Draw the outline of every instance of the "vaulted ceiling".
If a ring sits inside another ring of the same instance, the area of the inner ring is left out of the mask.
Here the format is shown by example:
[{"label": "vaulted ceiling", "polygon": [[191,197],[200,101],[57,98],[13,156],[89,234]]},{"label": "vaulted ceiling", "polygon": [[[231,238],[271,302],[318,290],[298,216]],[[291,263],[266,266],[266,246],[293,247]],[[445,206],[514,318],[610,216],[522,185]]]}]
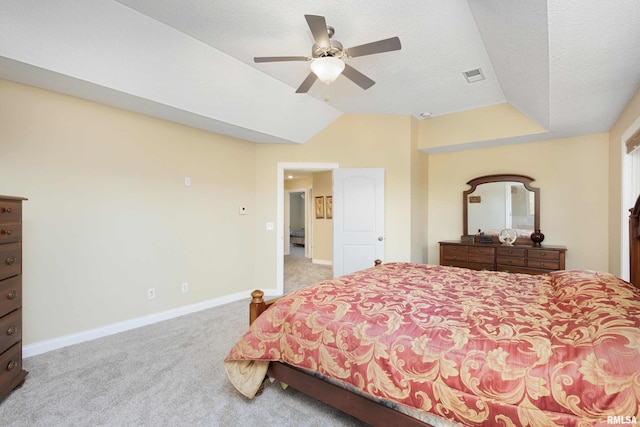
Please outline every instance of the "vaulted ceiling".
[{"label": "vaulted ceiling", "polygon": [[[601,1],[425,0],[346,2],[342,1],[168,0],[104,0],[87,2],[74,0],[0,0],[0,77],[255,142],[264,143],[304,143],[344,113],[396,114],[437,116],[507,102],[558,137],[608,131],[640,85],[640,2],[634,0]],[[253,56],[310,56],[313,38],[303,15],[322,15],[335,30],[334,39],[349,47],[395,36],[401,38],[402,50],[344,60],[377,83],[365,91],[343,76],[329,86],[317,81],[307,95],[294,92],[309,73],[309,62],[254,63]],[[468,84],[462,72],[480,68],[485,79]]]}]

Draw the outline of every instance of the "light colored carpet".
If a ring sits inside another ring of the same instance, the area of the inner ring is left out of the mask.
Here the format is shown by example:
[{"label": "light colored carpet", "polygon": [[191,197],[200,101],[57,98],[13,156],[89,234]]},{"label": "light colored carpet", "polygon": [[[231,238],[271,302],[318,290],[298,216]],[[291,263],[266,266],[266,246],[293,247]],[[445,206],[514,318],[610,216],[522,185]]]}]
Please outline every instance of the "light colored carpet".
[{"label": "light colored carpet", "polygon": [[291,255],[284,257],[284,290],[286,294],[302,287],[332,278],[332,266],[325,265],[313,264],[309,258],[305,258],[303,254],[301,256],[299,251],[303,247],[297,247],[297,251],[292,247]]},{"label": "light colored carpet", "polygon": [[[23,387],[10,394],[0,405],[0,426],[288,426],[364,426],[361,422],[291,389],[284,390],[276,383],[267,385],[263,394],[250,402],[239,394],[227,379],[222,362],[231,347],[247,329],[248,300],[233,303],[26,359],[23,365],[30,372]],[[288,270],[286,287],[299,287],[311,283],[309,276],[329,278],[332,267],[311,265],[306,259],[288,259],[295,267]],[[305,277],[304,268],[314,272]]]}]

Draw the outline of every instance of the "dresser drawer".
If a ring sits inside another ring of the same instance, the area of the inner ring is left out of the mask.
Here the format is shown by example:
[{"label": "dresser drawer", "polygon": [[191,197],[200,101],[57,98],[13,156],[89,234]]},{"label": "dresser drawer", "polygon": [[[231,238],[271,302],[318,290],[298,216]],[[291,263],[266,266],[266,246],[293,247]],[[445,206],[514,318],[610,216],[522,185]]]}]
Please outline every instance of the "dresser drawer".
[{"label": "dresser drawer", "polygon": [[[22,349],[21,344],[16,344],[0,355],[0,388],[8,386],[10,391],[22,381],[18,378],[25,375],[22,369]],[[16,379],[19,382],[16,384]]]},{"label": "dresser drawer", "polygon": [[465,246],[446,245],[442,247],[444,260],[449,261],[459,261],[466,262],[468,254],[468,248]]},{"label": "dresser drawer", "polygon": [[520,266],[525,267],[526,263],[524,258],[515,258],[497,256],[497,264],[499,265],[514,266]]},{"label": "dresser drawer", "polygon": [[0,317],[22,306],[22,295],[21,276],[16,276],[0,281]]},{"label": "dresser drawer", "polygon": [[560,253],[559,251],[540,249],[528,249],[528,258],[531,259],[541,260],[558,261],[560,257]]},{"label": "dresser drawer", "polygon": [[559,261],[555,261],[551,260],[548,261],[532,259],[527,259],[527,267],[540,269],[551,270],[556,270],[560,269],[560,265]]},{"label": "dresser drawer", "polygon": [[22,234],[22,228],[21,223],[17,222],[0,222],[0,243],[2,243],[21,240]]},{"label": "dresser drawer", "polygon": [[511,257],[524,258],[525,256],[526,249],[522,248],[508,247],[498,247],[497,250],[497,255],[500,257]]},{"label": "dresser drawer", "polygon": [[8,243],[10,244],[0,245],[0,279],[17,275],[21,273],[21,243]]},{"label": "dresser drawer", "polygon": [[0,200],[0,222],[13,221],[20,222],[22,215],[22,205],[21,201],[4,200]]},{"label": "dresser drawer", "polygon": [[13,345],[21,341],[22,333],[22,328],[21,309],[18,309],[0,318],[0,352],[3,352]]},{"label": "dresser drawer", "polygon": [[495,247],[468,247],[468,262],[489,263],[493,263],[495,255]]}]

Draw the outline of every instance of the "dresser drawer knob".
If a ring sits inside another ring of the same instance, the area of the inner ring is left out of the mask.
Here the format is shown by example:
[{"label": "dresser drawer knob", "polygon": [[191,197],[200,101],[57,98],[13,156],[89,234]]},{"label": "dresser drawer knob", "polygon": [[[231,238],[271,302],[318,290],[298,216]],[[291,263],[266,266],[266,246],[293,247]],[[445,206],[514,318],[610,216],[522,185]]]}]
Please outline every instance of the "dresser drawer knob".
[{"label": "dresser drawer knob", "polygon": [[10,370],[14,370],[17,366],[18,368],[18,362],[14,361],[10,361],[8,365],[7,366],[7,370],[12,371]]},{"label": "dresser drawer knob", "polygon": [[7,299],[12,300],[16,298],[17,296],[17,291],[15,290],[10,290],[7,295]]},{"label": "dresser drawer knob", "polygon": [[18,330],[18,327],[15,325],[11,325],[7,330],[6,334],[10,336],[11,335],[15,334]]},{"label": "dresser drawer knob", "polygon": [[0,235],[1,234],[11,235],[12,234],[12,230],[10,229],[4,230],[4,229],[0,231]]},{"label": "dresser drawer knob", "polygon": [[2,211],[4,213],[12,213],[12,208],[10,207],[6,207],[8,208],[3,208]]},{"label": "dresser drawer knob", "polygon": [[8,265],[12,265],[16,264],[17,260],[15,256],[10,256],[5,259],[5,263]]}]

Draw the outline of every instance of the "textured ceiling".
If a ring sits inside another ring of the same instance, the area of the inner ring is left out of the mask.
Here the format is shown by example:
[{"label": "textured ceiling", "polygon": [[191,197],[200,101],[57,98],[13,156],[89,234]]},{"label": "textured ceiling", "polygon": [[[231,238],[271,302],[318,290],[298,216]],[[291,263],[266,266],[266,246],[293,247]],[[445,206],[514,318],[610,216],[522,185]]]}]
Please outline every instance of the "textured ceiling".
[{"label": "textured ceiling", "polygon": [[[75,0],[19,1],[0,0],[0,77],[42,87],[252,141],[303,143],[344,113],[429,114],[435,116],[507,102],[550,131],[547,138],[608,131],[640,84],[640,1],[616,0],[615,5],[600,1],[563,2],[496,0],[407,0],[400,2],[288,1],[134,0],[79,2]],[[402,50],[346,60],[350,65],[377,82],[366,92],[342,76],[329,86],[317,81],[307,95],[293,93],[310,71],[306,62],[253,63],[253,56],[309,56],[313,40],[303,15],[322,15],[335,30],[334,39],[349,47],[395,36],[401,38]],[[487,79],[468,84],[462,72],[480,67]]]}]

